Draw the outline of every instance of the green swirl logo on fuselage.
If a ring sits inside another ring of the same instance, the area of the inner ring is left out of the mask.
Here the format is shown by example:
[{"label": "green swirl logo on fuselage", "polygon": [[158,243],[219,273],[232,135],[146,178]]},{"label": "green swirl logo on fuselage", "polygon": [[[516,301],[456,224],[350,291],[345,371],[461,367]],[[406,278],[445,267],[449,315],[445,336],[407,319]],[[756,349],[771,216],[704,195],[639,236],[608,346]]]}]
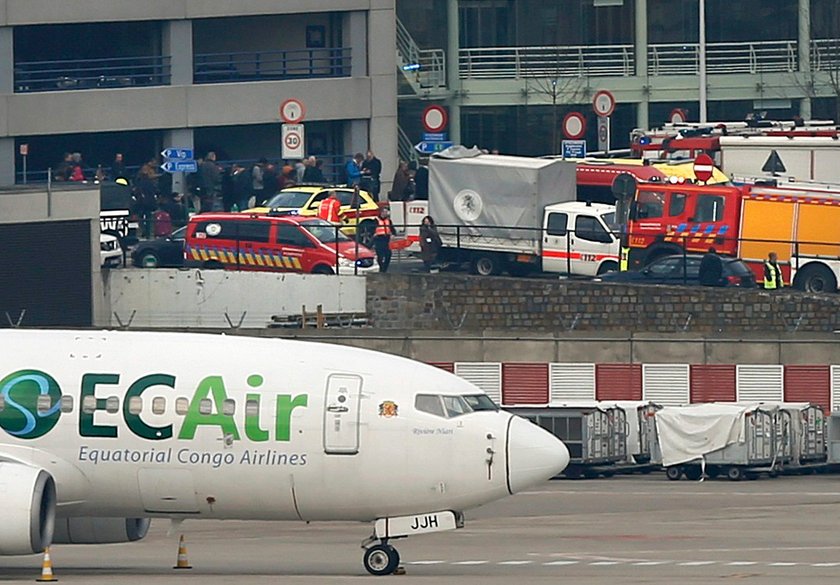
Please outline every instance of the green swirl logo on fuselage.
[{"label": "green swirl logo on fuselage", "polygon": [[[7,376],[0,381],[0,396],[3,402],[3,408],[0,412],[0,427],[9,434],[22,439],[31,439],[42,437],[54,428],[60,416],[60,400],[62,393],[56,381],[46,373],[36,370],[20,370]],[[41,409],[38,404],[40,396],[49,396],[49,403],[45,405],[42,399]]]}]

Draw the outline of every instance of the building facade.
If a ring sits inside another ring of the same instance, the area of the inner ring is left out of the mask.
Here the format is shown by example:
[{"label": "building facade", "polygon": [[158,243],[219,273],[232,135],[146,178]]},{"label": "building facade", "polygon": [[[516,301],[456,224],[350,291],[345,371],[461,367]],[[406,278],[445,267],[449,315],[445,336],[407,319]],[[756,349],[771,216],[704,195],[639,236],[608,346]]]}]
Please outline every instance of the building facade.
[{"label": "building facade", "polygon": [[305,152],[326,159],[328,168],[338,169],[348,155],[371,148],[382,159],[386,174],[394,170],[397,128],[394,0],[321,0],[317,2],[254,0],[238,4],[216,0],[159,0],[102,2],[98,0],[2,0],[0,14],[0,185],[24,181],[24,151],[28,181],[45,180],[47,169],[59,165],[65,152],[80,152],[88,168],[108,167],[119,151],[129,166],[141,165],[167,147],[193,147],[198,157],[213,149],[221,161],[252,161],[264,156],[274,160],[280,159],[280,103],[294,97],[305,104]]},{"label": "building facade", "polygon": [[562,131],[557,129],[566,113],[575,109],[587,115],[587,137],[591,151],[597,146],[596,118],[591,105],[593,95],[603,88],[613,93],[617,104],[611,119],[612,147],[626,147],[631,128],[662,125],[676,108],[687,110],[689,120],[700,121],[701,71],[705,62],[707,120],[743,120],[748,113],[766,111],[769,118],[788,119],[797,114],[806,118],[837,119],[840,79],[840,4],[835,0],[738,0],[704,0],[705,42],[700,42],[700,0],[430,0],[422,2],[397,0],[398,61],[402,64],[399,107],[403,146],[421,136],[420,113],[430,101],[449,106],[451,139],[514,154],[538,155],[558,152]]}]

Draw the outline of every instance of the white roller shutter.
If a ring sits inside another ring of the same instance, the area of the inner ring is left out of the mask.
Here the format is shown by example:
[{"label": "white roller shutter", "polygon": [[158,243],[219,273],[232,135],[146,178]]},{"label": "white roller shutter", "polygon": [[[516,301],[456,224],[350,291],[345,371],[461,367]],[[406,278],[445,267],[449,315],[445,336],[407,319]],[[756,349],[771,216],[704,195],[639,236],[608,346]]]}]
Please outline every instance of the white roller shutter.
[{"label": "white roller shutter", "polygon": [[596,389],[595,364],[577,363],[551,363],[549,367],[549,403],[569,403],[577,401],[592,401],[596,399]]},{"label": "white roller shutter", "polygon": [[784,398],[784,369],[782,365],[738,365],[736,369],[736,399],[740,402],[754,402],[771,401],[782,402]]},{"label": "white roller shutter", "polygon": [[497,404],[501,404],[502,370],[502,364],[493,362],[456,362],[454,366],[454,373],[477,386],[483,391]]},{"label": "white roller shutter", "polygon": [[652,402],[664,406],[678,406],[690,404],[689,365],[685,364],[642,364],[643,400]]},{"label": "white roller shutter", "polygon": [[830,403],[831,401],[831,411],[840,410],[840,366],[831,366],[830,386],[831,390]]}]

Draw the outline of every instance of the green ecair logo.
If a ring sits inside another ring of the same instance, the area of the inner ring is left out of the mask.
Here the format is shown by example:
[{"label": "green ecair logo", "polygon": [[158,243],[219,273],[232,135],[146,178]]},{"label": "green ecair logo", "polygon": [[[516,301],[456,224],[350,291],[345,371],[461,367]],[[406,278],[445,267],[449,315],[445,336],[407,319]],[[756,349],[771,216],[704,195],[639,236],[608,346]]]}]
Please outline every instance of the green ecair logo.
[{"label": "green ecair logo", "polygon": [[[268,442],[272,435],[277,442],[289,442],[291,438],[291,418],[293,409],[308,406],[308,395],[277,394],[274,399],[275,411],[273,428],[266,428],[260,418],[262,401],[270,397],[264,393],[247,393],[246,403],[255,404],[257,408],[243,408],[238,411],[246,413],[241,428],[232,414],[226,414],[225,403],[227,396],[224,379],[220,376],[207,376],[198,383],[177,433],[177,439],[192,440],[200,426],[217,426],[225,436],[237,440],[241,439],[240,429],[251,442]],[[0,395],[4,407],[0,411],[0,427],[10,435],[22,439],[36,439],[49,433],[57,424],[61,416],[61,390],[55,379],[45,372],[26,369],[8,375],[0,381]],[[121,427],[115,425],[95,424],[94,419],[95,411],[106,411],[107,399],[96,397],[97,388],[101,393],[109,387],[121,384],[121,375],[109,373],[89,373],[82,376],[80,392],[81,402],[78,409],[78,433],[83,437],[117,438]],[[129,385],[122,401],[122,418],[128,430],[138,437],[153,441],[167,440],[176,436],[174,425],[153,426],[143,420],[142,415],[131,408],[133,397],[141,397],[150,388],[175,390],[176,376],[160,373],[143,375]],[[247,386],[255,390],[263,385],[263,376],[252,375],[247,378]],[[207,400],[211,402],[212,408],[207,408]]]},{"label": "green ecair logo", "polygon": [[[20,370],[5,377],[0,383],[0,395],[5,406],[0,415],[0,427],[13,436],[24,439],[34,439],[45,435],[56,425],[60,416],[60,405],[61,391],[56,381],[46,373],[35,370]],[[38,409],[38,401],[41,396],[49,397],[49,407]]]}]

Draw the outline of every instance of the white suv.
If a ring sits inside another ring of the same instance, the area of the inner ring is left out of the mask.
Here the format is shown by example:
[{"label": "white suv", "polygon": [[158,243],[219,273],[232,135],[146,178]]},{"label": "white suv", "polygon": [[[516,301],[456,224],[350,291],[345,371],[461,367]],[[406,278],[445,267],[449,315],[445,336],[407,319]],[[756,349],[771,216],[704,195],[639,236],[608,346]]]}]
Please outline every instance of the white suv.
[{"label": "white suv", "polygon": [[122,265],[123,255],[119,240],[114,235],[100,233],[100,247],[101,265],[104,267],[118,267]]}]

